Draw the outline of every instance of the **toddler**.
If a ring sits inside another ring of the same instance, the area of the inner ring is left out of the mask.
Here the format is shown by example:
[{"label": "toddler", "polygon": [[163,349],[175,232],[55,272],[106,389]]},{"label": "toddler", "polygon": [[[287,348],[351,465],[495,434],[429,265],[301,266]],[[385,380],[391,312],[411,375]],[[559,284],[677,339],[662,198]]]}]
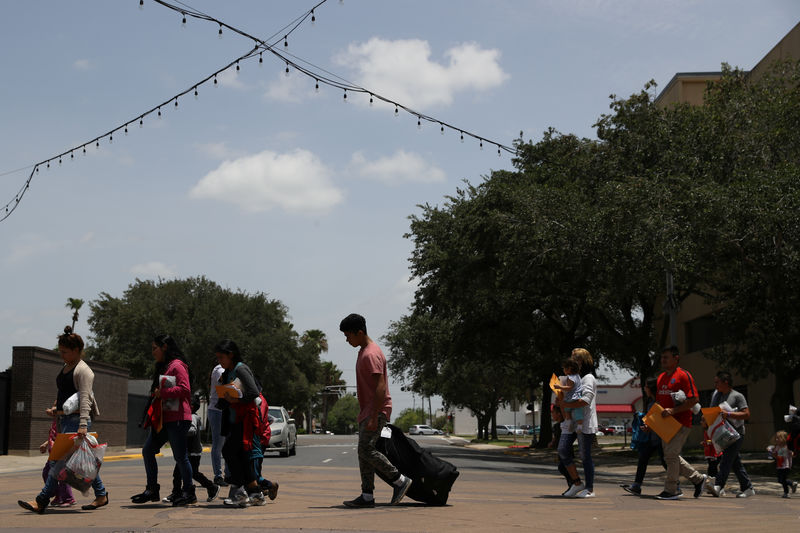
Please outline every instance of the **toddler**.
[{"label": "toddler", "polygon": [[[564,402],[572,402],[580,400],[582,391],[581,383],[581,379],[579,375],[579,364],[574,360],[569,358],[562,361],[562,367],[565,374],[562,378],[562,383],[553,386],[562,393]],[[564,422],[564,428],[569,432],[574,432],[576,425],[583,421],[583,407],[571,408],[563,408]]]},{"label": "toddler", "polygon": [[792,466],[792,460],[794,453],[788,448],[787,443],[788,435],[786,431],[778,431],[772,438],[773,445],[769,446],[767,449],[770,454],[776,461],[776,465],[778,481],[783,487],[784,492],[782,498],[789,498],[789,489],[794,494],[797,489],[797,482],[788,480],[788,476]]}]

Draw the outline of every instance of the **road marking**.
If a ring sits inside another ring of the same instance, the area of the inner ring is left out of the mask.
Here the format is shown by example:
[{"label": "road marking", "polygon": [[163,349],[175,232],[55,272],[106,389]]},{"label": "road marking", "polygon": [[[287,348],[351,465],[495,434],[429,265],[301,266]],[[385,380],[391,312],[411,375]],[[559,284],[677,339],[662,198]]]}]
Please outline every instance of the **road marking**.
[{"label": "road marking", "polygon": [[343,450],[342,454],[347,454],[350,452],[344,451]]},{"label": "road marking", "polygon": [[330,458],[323,460],[322,463],[327,463],[333,460]]}]

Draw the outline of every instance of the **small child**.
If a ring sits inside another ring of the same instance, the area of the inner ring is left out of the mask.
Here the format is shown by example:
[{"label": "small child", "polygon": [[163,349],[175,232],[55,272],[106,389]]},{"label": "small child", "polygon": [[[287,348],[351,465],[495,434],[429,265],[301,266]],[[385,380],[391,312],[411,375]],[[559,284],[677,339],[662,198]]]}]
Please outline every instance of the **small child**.
[{"label": "small child", "polygon": [[[66,507],[74,505],[76,502],[73,496],[70,486],[63,481],[59,481],[56,494],[50,505],[53,506]],[[57,419],[54,417],[48,436],[48,440],[41,444],[39,448],[41,454],[48,453],[51,451],[57,435]],[[46,483],[50,470],[51,464],[48,460],[43,468],[42,475]]]},{"label": "small child", "polygon": [[767,450],[776,461],[776,465],[778,481],[783,487],[784,492],[782,498],[789,498],[789,489],[794,494],[797,489],[797,482],[788,480],[788,475],[792,466],[792,459],[795,453],[789,450],[787,443],[788,435],[787,431],[778,431],[772,438],[773,445],[769,446]]},{"label": "small child", "polygon": [[[558,390],[563,392],[563,402],[572,402],[580,400],[582,391],[581,380],[579,373],[579,365],[573,358],[567,358],[562,363],[562,367],[565,375],[562,379],[562,383],[553,385]],[[563,414],[565,419],[563,428],[569,432],[575,431],[576,425],[583,421],[583,407],[569,408],[564,407]]]},{"label": "small child", "polygon": [[[200,438],[201,420],[197,412],[200,406],[199,398],[194,397],[191,404],[192,410],[192,421],[187,434],[187,443],[189,460],[192,467],[193,479],[199,482],[201,486],[207,490],[207,502],[213,501],[218,495],[220,490],[220,486],[215,484],[199,471],[201,456],[203,448]],[[181,485],[182,481],[180,472],[176,463],[173,473],[173,486],[172,493],[168,496],[163,498],[164,502],[170,503],[182,495]]]}]

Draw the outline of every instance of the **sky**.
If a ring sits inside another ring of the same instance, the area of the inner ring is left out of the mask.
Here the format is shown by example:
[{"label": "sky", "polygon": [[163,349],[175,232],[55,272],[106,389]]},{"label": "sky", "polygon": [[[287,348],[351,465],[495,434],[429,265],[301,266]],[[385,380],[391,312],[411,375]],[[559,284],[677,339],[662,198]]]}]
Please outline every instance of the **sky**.
[{"label": "sky", "polygon": [[[117,297],[137,279],[168,279],[204,276],[230,289],[264,293],[284,303],[297,333],[316,328],[326,332],[331,350],[322,357],[337,364],[349,385],[355,385],[355,353],[338,330],[339,320],[353,311],[366,316],[370,336],[380,343],[390,323],[408,312],[416,285],[409,272],[409,217],[420,213],[419,204],[440,205],[466,181],[477,183],[494,170],[512,170],[511,155],[458,133],[424,121],[417,127],[417,117],[364,95],[324,86],[316,92],[314,81],[267,52],[262,63],[250,58],[217,76],[218,84],[199,84],[196,99],[191,93],[123,132],[39,170],[15,212],[0,224],[0,367],[11,366],[12,346],[54,346],[57,335],[70,320],[67,298],[97,299],[103,291]],[[750,70],[800,19],[800,4],[794,0],[615,0],[403,0],[328,0],[283,42],[284,27],[315,5],[315,1],[194,0],[184,5],[273,44],[304,65],[358,85],[414,110],[494,142],[510,146],[519,136],[537,142],[547,128],[594,139],[593,123],[609,109],[609,95],[628,97],[653,78],[662,90],[676,72],[718,71],[722,62]],[[208,21],[189,18],[184,26],[179,14],[149,0],[140,9],[138,0],[0,0],[3,24],[0,45],[0,207],[13,200],[35,164],[99,137],[189,88],[253,48],[253,41]],[[395,414],[418,403],[389,376]],[[75,329],[91,341],[87,304]]]}]

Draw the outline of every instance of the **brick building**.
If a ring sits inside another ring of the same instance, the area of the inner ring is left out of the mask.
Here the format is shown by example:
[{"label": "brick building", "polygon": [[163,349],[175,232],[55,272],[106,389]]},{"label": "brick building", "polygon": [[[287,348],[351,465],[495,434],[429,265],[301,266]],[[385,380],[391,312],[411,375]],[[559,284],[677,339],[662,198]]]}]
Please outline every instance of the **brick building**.
[{"label": "brick building", "polygon": [[[55,378],[64,365],[58,352],[40,347],[13,347],[12,358],[12,375],[8,419],[8,453],[18,455],[39,455],[38,446],[46,440],[52,421],[44,412],[52,405],[57,393]],[[107,443],[110,449],[122,449],[126,446],[128,390],[128,370],[110,364],[94,361],[87,361],[95,376],[93,389],[100,413],[99,417],[92,421],[91,431],[98,433],[101,442]]]}]

